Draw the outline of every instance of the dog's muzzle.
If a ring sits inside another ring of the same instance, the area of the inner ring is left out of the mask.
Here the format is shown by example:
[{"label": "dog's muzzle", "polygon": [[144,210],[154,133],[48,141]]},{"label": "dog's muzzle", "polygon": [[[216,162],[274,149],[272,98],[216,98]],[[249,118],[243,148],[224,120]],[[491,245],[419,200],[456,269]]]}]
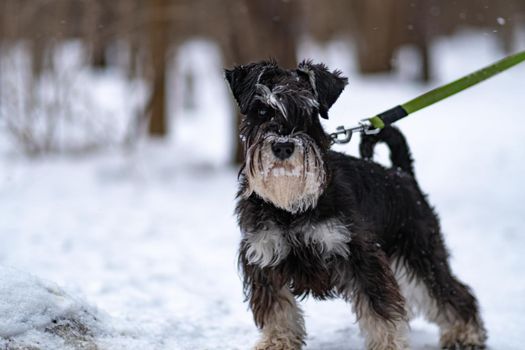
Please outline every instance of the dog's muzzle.
[{"label": "dog's muzzle", "polygon": [[248,181],[248,187],[245,195],[250,195],[253,191],[266,201],[272,203],[278,207],[294,213],[303,211],[315,205],[324,186],[325,172],[322,156],[319,148],[307,134],[300,134],[285,136],[269,133],[248,149],[246,163],[245,174]]}]

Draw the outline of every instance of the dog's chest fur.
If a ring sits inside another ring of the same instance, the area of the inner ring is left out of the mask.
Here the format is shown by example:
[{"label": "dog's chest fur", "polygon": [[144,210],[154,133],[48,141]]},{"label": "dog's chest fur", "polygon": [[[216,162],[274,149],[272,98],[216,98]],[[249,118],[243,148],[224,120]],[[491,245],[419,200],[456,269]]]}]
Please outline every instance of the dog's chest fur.
[{"label": "dog's chest fur", "polygon": [[327,219],[319,221],[307,220],[299,224],[295,222],[290,225],[283,225],[267,219],[263,225],[259,224],[257,230],[244,229],[241,251],[247,264],[257,268],[270,271],[285,278],[291,285],[292,292],[297,295],[311,294],[315,297],[324,298],[333,295],[334,281],[333,275],[337,262],[345,261],[350,255],[351,231],[337,219]]},{"label": "dog's chest fur", "polygon": [[348,245],[351,239],[349,230],[337,219],[331,219],[316,223],[308,222],[301,225],[288,228],[280,226],[271,222],[267,222],[263,227],[258,230],[244,232],[245,239],[246,257],[249,264],[256,265],[261,268],[279,265],[287,259],[299,253],[310,255],[313,258],[326,260],[336,255],[338,256],[347,257],[349,253],[349,249]]}]

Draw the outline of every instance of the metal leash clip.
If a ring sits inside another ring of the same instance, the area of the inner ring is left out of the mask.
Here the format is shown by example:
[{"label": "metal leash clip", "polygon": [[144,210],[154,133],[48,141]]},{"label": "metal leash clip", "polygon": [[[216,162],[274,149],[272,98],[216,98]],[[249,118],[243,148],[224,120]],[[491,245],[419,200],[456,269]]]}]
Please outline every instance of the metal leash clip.
[{"label": "metal leash clip", "polygon": [[380,129],[373,128],[371,122],[367,119],[363,119],[365,120],[360,121],[358,126],[356,127],[346,129],[344,126],[338,126],[335,132],[330,134],[332,144],[345,144],[350,142],[354,132],[361,132],[367,135],[374,135],[379,133],[382,130]]},{"label": "metal leash clip", "polygon": [[365,134],[368,135],[374,135],[378,134],[381,130],[380,128],[374,128],[370,120],[368,119],[364,119],[360,121],[359,124],[362,129],[361,131]]},{"label": "metal leash clip", "polygon": [[[333,144],[344,144],[349,143],[352,137],[353,133],[352,129],[347,129],[346,130],[344,126],[337,126],[336,131],[330,134],[331,142]],[[343,135],[342,137],[339,135]]]}]

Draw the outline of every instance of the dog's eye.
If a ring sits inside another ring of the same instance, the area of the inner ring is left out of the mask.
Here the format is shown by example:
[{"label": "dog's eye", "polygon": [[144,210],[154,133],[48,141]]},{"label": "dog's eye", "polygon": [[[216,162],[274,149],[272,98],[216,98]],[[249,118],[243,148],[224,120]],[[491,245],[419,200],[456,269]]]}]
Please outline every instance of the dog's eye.
[{"label": "dog's eye", "polygon": [[260,108],[258,111],[258,116],[264,118],[268,116],[269,114],[269,110],[266,108]]}]

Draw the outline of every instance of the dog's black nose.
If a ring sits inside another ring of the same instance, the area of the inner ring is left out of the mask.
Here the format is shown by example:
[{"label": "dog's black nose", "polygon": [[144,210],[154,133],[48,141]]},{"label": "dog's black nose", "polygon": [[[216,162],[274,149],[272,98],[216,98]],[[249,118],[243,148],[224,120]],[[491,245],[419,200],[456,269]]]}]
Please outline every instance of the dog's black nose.
[{"label": "dog's black nose", "polygon": [[275,156],[280,159],[284,160],[288,158],[293,154],[294,150],[294,143],[290,142],[277,142],[273,144],[272,145],[272,150]]}]

